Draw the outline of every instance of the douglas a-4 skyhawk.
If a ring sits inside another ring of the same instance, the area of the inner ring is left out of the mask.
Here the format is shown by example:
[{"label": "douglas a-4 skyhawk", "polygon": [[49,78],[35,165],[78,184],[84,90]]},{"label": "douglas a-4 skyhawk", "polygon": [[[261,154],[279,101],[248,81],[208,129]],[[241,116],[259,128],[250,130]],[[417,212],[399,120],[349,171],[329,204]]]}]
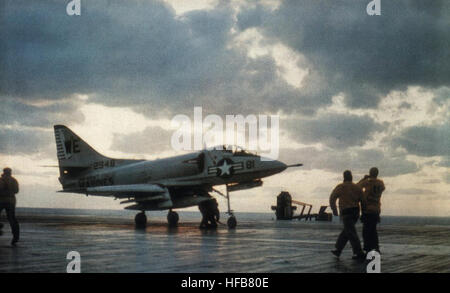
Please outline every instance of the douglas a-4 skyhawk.
[{"label": "douglas a-4 skyhawk", "polygon": [[[234,228],[237,222],[230,207],[230,201],[229,192],[262,186],[261,178],[273,175],[282,171],[291,166],[301,166],[301,164],[288,166],[280,161],[272,160],[262,160],[261,157],[238,148],[213,148],[178,156],[150,161],[144,160],[113,159],[101,155],[68,128],[62,125],[54,125],[60,175],[59,180],[63,188],[60,192],[79,193],[87,195],[106,196],[123,199],[122,204],[131,203],[125,209],[142,211],[135,216],[136,227],[145,227],[147,219],[144,211],[161,210],[169,210],[167,218],[170,226],[177,225],[179,217],[174,209],[196,206],[213,199],[210,193],[215,192],[227,198],[229,218],[227,222],[229,228]],[[226,185],[226,195],[212,187],[218,185]]]}]

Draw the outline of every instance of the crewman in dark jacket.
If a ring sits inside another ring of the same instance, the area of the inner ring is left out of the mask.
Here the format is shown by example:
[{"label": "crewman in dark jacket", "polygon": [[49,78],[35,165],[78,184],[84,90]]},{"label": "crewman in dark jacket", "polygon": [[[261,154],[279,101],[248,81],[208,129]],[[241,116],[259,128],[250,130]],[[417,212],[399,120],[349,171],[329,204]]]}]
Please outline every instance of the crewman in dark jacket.
[{"label": "crewman in dark jacket", "polygon": [[377,178],[379,172],[377,167],[370,168],[369,175],[367,175],[357,183],[363,190],[365,198],[367,202],[366,206],[362,210],[361,222],[363,222],[363,234],[364,250],[368,252],[372,250],[375,250],[379,252],[379,242],[377,230],[377,225],[380,221],[381,203],[380,201],[382,193],[386,189],[383,181]]},{"label": "crewman in dark jacket", "polygon": [[220,213],[218,208],[218,204],[216,199],[212,198],[212,199],[204,201],[199,204],[199,209],[202,214],[202,220],[200,225],[200,229],[213,229],[217,228],[217,221],[219,221],[220,217]]},{"label": "crewman in dark jacket", "polygon": [[15,216],[16,199],[15,194],[19,192],[19,185],[16,179],[12,175],[12,170],[9,168],[4,168],[0,180],[0,215],[4,208],[6,210],[7,218],[9,222],[13,236],[12,240],[11,245],[15,246],[19,239],[20,231],[19,224]]},{"label": "crewman in dark jacket", "polygon": [[352,175],[351,171],[347,170],[343,173],[344,182],[336,186],[335,188],[330,196],[330,206],[335,216],[338,216],[338,212],[336,206],[336,200],[339,199],[339,208],[341,219],[344,225],[343,230],[340,234],[335,245],[336,250],[331,251],[335,256],[339,257],[347,242],[350,241],[353,251],[353,259],[364,259],[365,255],[361,249],[361,245],[355,226],[358,220],[360,212],[360,203],[363,208],[365,207],[365,201],[362,189],[357,185],[352,182]]}]

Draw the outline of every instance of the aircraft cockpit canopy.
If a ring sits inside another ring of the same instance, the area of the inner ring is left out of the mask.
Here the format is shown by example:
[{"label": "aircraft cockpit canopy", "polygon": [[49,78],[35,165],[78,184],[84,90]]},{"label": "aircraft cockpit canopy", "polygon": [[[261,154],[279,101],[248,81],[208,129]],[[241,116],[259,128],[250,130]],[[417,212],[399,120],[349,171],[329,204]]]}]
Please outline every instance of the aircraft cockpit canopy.
[{"label": "aircraft cockpit canopy", "polygon": [[234,154],[232,155],[234,156],[257,156],[257,154],[246,150],[242,147],[234,145],[221,145],[210,148],[207,149],[212,150],[216,150]]}]

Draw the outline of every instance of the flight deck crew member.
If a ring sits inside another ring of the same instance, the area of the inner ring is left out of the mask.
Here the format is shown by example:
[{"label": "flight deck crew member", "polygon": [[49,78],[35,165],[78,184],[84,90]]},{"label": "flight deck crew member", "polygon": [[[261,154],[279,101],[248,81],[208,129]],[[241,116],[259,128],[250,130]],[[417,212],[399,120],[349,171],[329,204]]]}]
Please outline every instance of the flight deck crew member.
[{"label": "flight deck crew member", "polygon": [[335,216],[338,216],[338,212],[336,206],[336,200],[339,199],[339,211],[344,227],[337,240],[335,246],[336,250],[331,251],[335,256],[339,257],[347,242],[350,241],[353,251],[353,259],[364,259],[365,255],[362,250],[360,241],[355,226],[358,220],[360,212],[360,204],[364,209],[365,201],[362,189],[357,185],[352,182],[352,175],[351,171],[347,170],[343,173],[344,182],[336,186],[330,196],[330,206]]},{"label": "flight deck crew member", "polygon": [[11,245],[15,246],[19,239],[20,231],[19,224],[15,216],[15,212],[16,200],[15,194],[19,192],[19,186],[17,181],[12,175],[12,170],[9,168],[4,168],[0,180],[0,215],[4,208],[6,211],[7,218],[9,222],[13,236],[12,240]]},{"label": "flight deck crew member", "polygon": [[213,198],[213,199],[208,200],[204,201],[199,204],[199,209],[202,214],[202,220],[200,226],[201,229],[213,229],[217,228],[217,221],[219,221],[220,217],[220,212],[219,212],[217,200]]},{"label": "flight deck crew member", "polygon": [[357,183],[363,190],[365,199],[367,203],[365,207],[362,211],[361,221],[363,222],[363,240],[364,244],[363,249],[367,252],[374,250],[379,251],[379,242],[377,230],[377,225],[380,221],[381,204],[380,201],[382,193],[385,189],[383,181],[377,178],[379,172],[377,167],[370,168],[369,175],[367,175]]}]

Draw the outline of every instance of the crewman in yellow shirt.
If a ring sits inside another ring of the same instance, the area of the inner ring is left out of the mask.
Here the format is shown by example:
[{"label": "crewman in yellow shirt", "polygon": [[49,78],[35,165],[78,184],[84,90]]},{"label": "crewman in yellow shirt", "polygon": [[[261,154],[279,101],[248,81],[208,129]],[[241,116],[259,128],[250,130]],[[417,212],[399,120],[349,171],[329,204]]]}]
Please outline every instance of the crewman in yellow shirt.
[{"label": "crewman in yellow shirt", "polygon": [[369,175],[367,175],[357,183],[363,190],[367,204],[364,209],[363,207],[361,220],[363,223],[363,240],[364,244],[363,249],[367,252],[374,250],[379,252],[379,242],[377,230],[377,225],[380,221],[381,203],[380,201],[382,193],[386,189],[383,181],[377,178],[379,171],[377,167],[370,168]]},{"label": "crewman in yellow shirt", "polygon": [[331,252],[336,256],[339,257],[347,242],[350,241],[353,251],[353,259],[357,259],[361,260],[365,258],[365,255],[361,248],[361,244],[355,226],[359,218],[360,212],[360,205],[364,208],[365,202],[362,189],[359,186],[352,182],[353,177],[351,171],[347,170],[343,173],[344,182],[336,186],[330,196],[330,206],[335,216],[338,216],[338,211],[336,205],[337,198],[339,201],[339,211],[344,227],[337,240],[335,245],[336,249]]}]

